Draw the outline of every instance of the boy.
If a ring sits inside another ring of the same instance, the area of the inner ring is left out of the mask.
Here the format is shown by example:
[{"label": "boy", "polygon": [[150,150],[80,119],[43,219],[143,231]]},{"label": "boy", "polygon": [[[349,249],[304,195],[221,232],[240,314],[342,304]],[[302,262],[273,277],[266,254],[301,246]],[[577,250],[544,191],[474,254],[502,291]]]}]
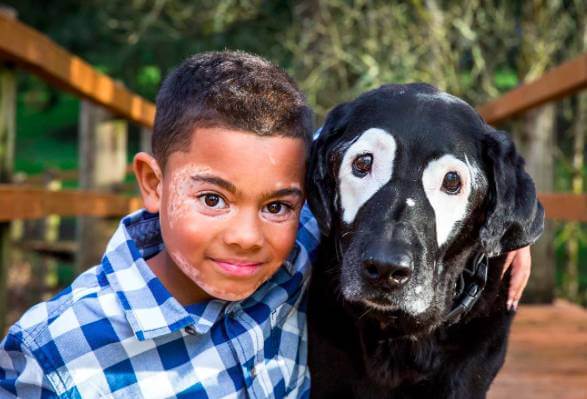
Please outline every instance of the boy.
[{"label": "boy", "polygon": [[199,54],[187,60],[165,80],[157,98],[157,111],[152,142],[154,157],[142,152],[135,157],[134,166],[146,209],[125,217],[107,247],[102,263],[81,275],[70,287],[48,302],[33,307],[11,329],[0,347],[0,396],[29,398],[54,397],[138,397],[153,398],[176,397],[297,397],[307,395],[310,380],[306,365],[305,300],[310,255],[317,245],[318,229],[310,213],[302,212],[304,163],[311,133],[311,113],[295,84],[285,73],[263,59],[239,52]]},{"label": "boy", "polygon": [[0,397],[15,396],[24,398],[57,397],[191,398],[198,397],[299,397],[310,388],[306,362],[304,294],[308,276],[308,256],[317,244],[318,231],[313,218],[302,214],[298,242],[294,249],[303,201],[304,158],[311,139],[311,112],[292,78],[268,61],[240,52],[200,53],[184,62],[164,81],[157,98],[157,108],[152,143],[154,157],[142,152],[135,157],[134,166],[146,209],[125,217],[109,243],[101,264],[82,274],[71,286],[55,298],[32,308],[10,330],[0,349]]}]

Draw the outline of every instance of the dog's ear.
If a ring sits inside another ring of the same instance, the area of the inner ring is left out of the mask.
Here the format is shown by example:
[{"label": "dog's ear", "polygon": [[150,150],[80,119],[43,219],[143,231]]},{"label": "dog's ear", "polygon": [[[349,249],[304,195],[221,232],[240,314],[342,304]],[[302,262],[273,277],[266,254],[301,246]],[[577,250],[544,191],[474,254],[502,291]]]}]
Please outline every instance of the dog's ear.
[{"label": "dog's ear", "polygon": [[336,182],[333,170],[330,170],[334,161],[333,156],[335,155],[334,148],[337,140],[345,130],[348,122],[351,105],[348,103],[342,103],[331,110],[328,114],[324,124],[320,131],[318,138],[313,142],[308,165],[308,171],[306,177],[306,184],[307,200],[310,207],[317,220],[322,235],[329,236],[332,228],[332,218],[335,208],[335,190]]},{"label": "dog's ear", "polygon": [[535,187],[531,178],[524,169],[524,160],[516,151],[514,144],[507,134],[487,126],[487,130],[484,136],[484,151],[488,167],[488,195],[486,220],[480,231],[480,237],[486,254],[490,256],[496,256],[534,243],[542,233],[544,226],[544,211],[542,205],[538,202]]}]

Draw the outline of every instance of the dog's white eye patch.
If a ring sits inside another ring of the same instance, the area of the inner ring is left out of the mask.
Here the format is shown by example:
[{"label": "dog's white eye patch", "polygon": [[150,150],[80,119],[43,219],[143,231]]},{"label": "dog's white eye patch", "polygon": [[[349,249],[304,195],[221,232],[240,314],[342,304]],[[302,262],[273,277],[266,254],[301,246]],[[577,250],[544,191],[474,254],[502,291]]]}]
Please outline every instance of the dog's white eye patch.
[{"label": "dog's white eye patch", "polygon": [[[351,223],[362,205],[366,202],[383,186],[390,181],[393,171],[393,163],[395,158],[397,146],[395,140],[391,134],[381,128],[371,128],[363,132],[360,136],[345,152],[339,171],[339,186],[343,220],[346,223]],[[370,172],[362,177],[354,176],[353,171],[353,163],[356,158],[365,154],[371,154],[373,158]]]},{"label": "dog's white eye patch", "polygon": [[[448,154],[438,159],[431,161],[426,167],[423,173],[422,180],[423,187],[427,198],[433,208],[435,215],[437,242],[439,247],[443,245],[449,238],[456,225],[465,217],[469,201],[469,197],[471,192],[472,176],[474,177],[475,171],[470,169],[468,165],[452,155]],[[460,178],[461,186],[460,191],[456,194],[450,194],[442,190],[443,180],[448,172],[456,172]]]}]

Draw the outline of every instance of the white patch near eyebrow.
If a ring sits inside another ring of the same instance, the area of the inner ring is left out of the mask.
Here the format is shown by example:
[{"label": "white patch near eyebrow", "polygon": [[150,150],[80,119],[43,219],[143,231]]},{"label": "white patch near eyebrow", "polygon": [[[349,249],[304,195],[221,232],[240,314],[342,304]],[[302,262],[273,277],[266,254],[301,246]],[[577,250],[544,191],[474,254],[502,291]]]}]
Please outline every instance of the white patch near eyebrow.
[{"label": "white patch near eyebrow", "polygon": [[[380,128],[370,128],[361,134],[359,138],[346,150],[339,170],[340,192],[340,198],[344,223],[351,223],[362,205],[366,202],[383,186],[391,179],[397,145],[392,135]],[[369,152],[373,157],[371,172],[362,178],[355,176],[352,172],[352,164],[356,157]]]},{"label": "white patch near eyebrow", "polygon": [[[447,154],[438,159],[431,161],[425,169],[422,178],[422,184],[429,202],[434,210],[435,216],[437,238],[437,242],[439,247],[446,243],[457,224],[464,219],[469,202],[469,196],[471,192],[471,176],[472,172],[466,164],[451,154]],[[461,180],[461,189],[459,193],[454,195],[448,194],[441,190],[442,183],[445,175],[450,171],[457,172]]]},{"label": "white patch near eyebrow", "polygon": [[406,201],[406,205],[410,207],[416,206],[415,205],[415,201],[411,198],[407,198]]}]

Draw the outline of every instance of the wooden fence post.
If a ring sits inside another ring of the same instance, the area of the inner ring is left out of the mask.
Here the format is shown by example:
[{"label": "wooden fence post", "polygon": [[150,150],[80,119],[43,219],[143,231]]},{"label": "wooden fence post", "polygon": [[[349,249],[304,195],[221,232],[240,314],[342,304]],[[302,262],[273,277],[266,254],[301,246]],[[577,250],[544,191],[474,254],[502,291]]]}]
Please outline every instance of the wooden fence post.
[{"label": "wooden fence post", "polygon": [[[127,155],[127,123],[122,120],[114,120],[111,114],[103,108],[96,105],[86,100],[82,100],[80,108],[79,133],[79,188],[111,192],[116,191],[124,180],[126,175]],[[116,227],[118,220],[106,219],[91,217],[78,217],[77,238],[79,249],[76,255],[76,272],[80,273],[89,267],[99,263],[105,249],[106,244]]]},{"label": "wooden fence post", "polygon": [[140,151],[144,152],[151,153],[151,142],[152,130],[148,128],[144,127],[141,127],[140,134]]},{"label": "wooden fence post", "polygon": [[[11,183],[13,171],[14,150],[16,119],[16,78],[14,70],[9,67],[0,65],[0,183]],[[7,306],[7,289],[8,269],[10,262],[10,242],[11,238],[10,229],[10,222],[0,223],[0,335],[4,336],[4,330],[6,326]]]},{"label": "wooden fence post", "polygon": [[[553,151],[555,134],[554,130],[556,105],[551,102],[526,112],[522,118],[519,134],[515,136],[517,146],[526,161],[526,169],[534,180],[538,192],[553,192],[554,182],[554,155]],[[552,221],[545,221],[545,230],[542,236],[536,244],[532,246],[532,270],[530,279],[524,294],[524,301],[531,303],[550,303],[554,300],[555,290],[555,264],[553,243],[554,239],[554,227]]]}]

